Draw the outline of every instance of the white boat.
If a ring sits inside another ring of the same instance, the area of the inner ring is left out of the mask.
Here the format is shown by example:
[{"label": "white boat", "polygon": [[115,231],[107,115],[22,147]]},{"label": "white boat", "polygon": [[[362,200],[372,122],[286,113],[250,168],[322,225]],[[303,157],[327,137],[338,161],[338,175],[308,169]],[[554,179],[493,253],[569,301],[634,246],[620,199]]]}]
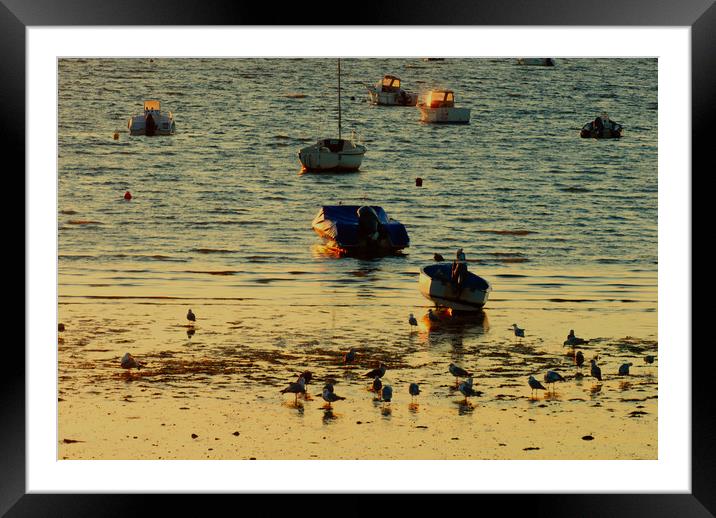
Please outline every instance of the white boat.
[{"label": "white boat", "polygon": [[466,124],[470,121],[470,108],[459,108],[455,107],[454,94],[452,90],[433,90],[425,97],[424,101],[417,104],[421,112],[421,121],[429,123],[443,123]]},{"label": "white boat", "polygon": [[366,85],[371,99],[371,103],[375,105],[394,106],[416,106],[418,99],[418,94],[407,92],[401,88],[401,80],[397,76],[389,75],[385,75],[382,80],[372,86]]},{"label": "white boat", "polygon": [[517,65],[544,66],[554,66],[556,61],[552,58],[517,58]]},{"label": "white boat", "polygon": [[341,128],[341,110],[340,59],[338,59],[338,139],[321,139],[317,143],[299,150],[298,156],[301,163],[303,172],[343,172],[358,171],[366,150],[365,146],[355,143],[351,140],[342,139]]},{"label": "white boat", "polygon": [[451,278],[452,264],[446,262],[428,265],[420,269],[419,282],[419,289],[422,295],[433,302],[438,306],[443,306],[458,311],[480,311],[486,303],[492,288],[489,282],[473,273],[468,271],[468,275],[460,292],[457,285]]},{"label": "white boat", "polygon": [[176,129],[174,118],[172,112],[161,112],[160,101],[156,100],[146,100],[144,103],[144,112],[131,117],[128,122],[128,128],[131,135],[144,135],[148,136],[163,135],[170,135],[174,134]]}]

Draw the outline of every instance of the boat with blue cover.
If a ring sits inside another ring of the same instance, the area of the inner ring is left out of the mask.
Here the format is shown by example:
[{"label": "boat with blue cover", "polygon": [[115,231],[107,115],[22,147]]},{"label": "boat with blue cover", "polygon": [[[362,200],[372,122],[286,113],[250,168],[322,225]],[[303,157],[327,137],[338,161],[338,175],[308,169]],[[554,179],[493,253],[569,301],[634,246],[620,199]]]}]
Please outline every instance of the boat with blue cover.
[{"label": "boat with blue cover", "polygon": [[483,278],[469,271],[461,289],[452,277],[452,265],[447,262],[436,263],[421,268],[419,278],[419,289],[422,295],[439,306],[447,307],[457,311],[480,311],[486,303],[492,288],[489,282]]},{"label": "boat with blue cover", "polygon": [[312,223],[313,230],[326,241],[327,245],[343,254],[385,255],[397,252],[409,246],[409,237],[405,226],[400,222],[389,217],[382,207],[376,206],[338,205],[322,206]]}]

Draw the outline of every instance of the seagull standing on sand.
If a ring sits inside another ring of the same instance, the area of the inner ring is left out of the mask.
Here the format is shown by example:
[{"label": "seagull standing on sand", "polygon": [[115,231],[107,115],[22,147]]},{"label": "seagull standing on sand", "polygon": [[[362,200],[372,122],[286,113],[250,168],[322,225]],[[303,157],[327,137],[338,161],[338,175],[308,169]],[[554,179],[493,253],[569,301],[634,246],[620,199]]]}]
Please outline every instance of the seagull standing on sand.
[{"label": "seagull standing on sand", "polygon": [[341,397],[334,393],[334,388],[332,384],[326,384],[323,389],[322,398],[328,403],[328,407],[331,408],[331,403],[341,400],[345,400],[345,397]]},{"label": "seagull standing on sand", "polygon": [[560,381],[564,382],[565,380],[559,373],[549,370],[544,376],[544,381],[548,384],[552,383],[552,388],[554,392],[554,384],[556,381]]},{"label": "seagull standing on sand", "polygon": [[528,380],[528,383],[531,388],[532,392],[532,396],[534,396],[534,392],[537,390],[546,390],[546,389],[534,376],[530,376]]},{"label": "seagull standing on sand", "polygon": [[621,376],[626,376],[630,374],[629,371],[629,367],[633,365],[632,363],[624,363],[619,367],[618,374]]},{"label": "seagull standing on sand", "polygon": [[652,355],[648,355],[644,357],[644,362],[648,364],[653,364],[655,359],[656,358]]},{"label": "seagull standing on sand", "polygon": [[473,376],[469,372],[453,363],[449,363],[449,372],[456,377],[456,386],[458,383],[460,378],[467,378]]},{"label": "seagull standing on sand", "polygon": [[577,351],[577,352],[575,356],[575,362],[578,368],[581,369],[585,359],[583,354],[582,351]]},{"label": "seagull standing on sand", "polygon": [[194,313],[193,313],[191,309],[189,309],[186,317],[190,322],[194,322],[196,321],[196,317]]},{"label": "seagull standing on sand", "polygon": [[383,386],[380,377],[375,377],[372,384],[372,390],[380,396],[381,392]]},{"label": "seagull standing on sand", "polygon": [[131,354],[127,352],[121,359],[120,364],[122,368],[127,369],[135,368],[140,370],[143,364],[137,361]]},{"label": "seagull standing on sand", "polygon": [[574,330],[570,330],[567,339],[563,344],[563,346],[570,346],[574,347],[576,345],[581,345],[587,343],[589,341],[575,336]]},{"label": "seagull standing on sand", "polygon": [[522,328],[520,328],[517,326],[518,325],[513,323],[512,326],[513,327],[515,336],[519,337],[523,337],[525,336],[524,332],[526,331]]},{"label": "seagull standing on sand", "polygon": [[357,351],[355,348],[351,348],[349,352],[345,353],[343,359],[343,363],[346,364],[351,363],[355,361]]},{"label": "seagull standing on sand", "polygon": [[471,377],[461,383],[458,388],[461,393],[465,396],[465,403],[467,403],[467,398],[474,396],[479,396],[483,393],[474,390],[472,386],[473,384],[473,378]]},{"label": "seagull standing on sand", "polygon": [[305,394],[306,392],[305,386],[306,382],[305,378],[299,375],[298,382],[290,383],[287,387],[280,391],[282,394],[287,393],[295,393],[295,403],[297,403],[297,398],[299,393]]},{"label": "seagull standing on sand", "polygon": [[378,368],[372,370],[365,374],[365,377],[375,378],[377,377],[379,378],[384,376],[387,368],[381,361]]},{"label": "seagull standing on sand", "polygon": [[415,383],[411,383],[409,387],[409,392],[411,396],[411,399],[414,399],[414,397],[420,394],[419,384]]},{"label": "seagull standing on sand", "polygon": [[410,313],[408,322],[411,327],[417,327],[418,325],[417,319],[416,319],[412,313]]},{"label": "seagull standing on sand", "polygon": [[392,398],[392,387],[389,385],[385,385],[382,390],[381,397],[382,401],[385,402],[391,402]]},{"label": "seagull standing on sand", "polygon": [[601,371],[600,367],[596,365],[596,360],[592,359],[591,361],[590,359],[591,367],[591,376],[592,376],[596,378],[600,381],[602,381]]},{"label": "seagull standing on sand", "polygon": [[311,371],[305,371],[299,375],[296,382],[300,382],[302,378],[303,379],[306,385],[310,383],[313,377],[313,375]]}]

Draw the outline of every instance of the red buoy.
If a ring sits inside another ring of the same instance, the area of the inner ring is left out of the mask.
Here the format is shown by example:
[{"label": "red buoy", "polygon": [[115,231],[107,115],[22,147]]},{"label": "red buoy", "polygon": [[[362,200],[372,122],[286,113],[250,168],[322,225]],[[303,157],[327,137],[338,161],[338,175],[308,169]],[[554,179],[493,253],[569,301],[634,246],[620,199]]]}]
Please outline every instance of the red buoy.
[{"label": "red buoy", "polygon": [[132,196],[130,192],[128,191],[126,191],[124,195],[124,199],[127,200],[131,200],[132,198]]},{"label": "red buoy", "polygon": [[416,186],[421,187],[423,182],[423,179],[421,177],[417,177],[415,180],[415,182]]}]

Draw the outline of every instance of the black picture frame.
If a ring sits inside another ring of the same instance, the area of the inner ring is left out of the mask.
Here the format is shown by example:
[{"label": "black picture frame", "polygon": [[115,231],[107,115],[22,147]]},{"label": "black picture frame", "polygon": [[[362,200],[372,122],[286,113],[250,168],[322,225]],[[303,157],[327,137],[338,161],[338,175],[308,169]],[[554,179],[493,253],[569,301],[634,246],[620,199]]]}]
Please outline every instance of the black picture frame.
[{"label": "black picture frame", "polygon": [[[143,1],[99,2],[91,0],[0,0],[0,40],[2,49],[0,95],[4,112],[0,125],[5,156],[17,156],[24,171],[26,96],[25,92],[26,26],[140,25],[340,25],[342,20],[350,20],[352,25],[420,25],[641,26],[687,26],[691,28],[692,120],[692,169],[689,181],[692,187],[692,210],[699,205],[698,191],[693,189],[693,179],[714,171],[714,159],[708,143],[716,89],[716,36],[716,8],[713,0],[603,0],[599,2],[580,2],[564,0],[461,0],[445,4],[445,9],[429,9],[434,2],[404,0],[382,4],[380,9],[360,8],[359,4],[347,4],[341,9],[281,3],[279,9],[268,9],[262,3],[243,3],[221,0]],[[481,512],[479,508],[491,502],[513,515],[525,513],[529,516],[716,516],[716,446],[710,369],[713,345],[709,343],[698,351],[698,361],[692,361],[692,423],[691,494],[601,494],[473,495],[478,498],[448,511]],[[4,350],[5,366],[2,381],[0,464],[0,516],[124,516],[146,510],[145,504],[161,499],[162,515],[184,514],[192,508],[186,498],[174,496],[71,494],[26,494],[25,350],[15,345]],[[265,505],[256,499],[243,501],[242,508],[265,514]],[[420,497],[408,502],[400,498],[401,515],[411,511],[410,507],[424,506]],[[304,512],[302,500],[291,500],[292,512]],[[687,342],[683,350],[694,358],[697,351]],[[339,515],[357,511],[355,504],[344,512],[335,510]],[[668,390],[668,380],[662,380],[662,390]]]}]

